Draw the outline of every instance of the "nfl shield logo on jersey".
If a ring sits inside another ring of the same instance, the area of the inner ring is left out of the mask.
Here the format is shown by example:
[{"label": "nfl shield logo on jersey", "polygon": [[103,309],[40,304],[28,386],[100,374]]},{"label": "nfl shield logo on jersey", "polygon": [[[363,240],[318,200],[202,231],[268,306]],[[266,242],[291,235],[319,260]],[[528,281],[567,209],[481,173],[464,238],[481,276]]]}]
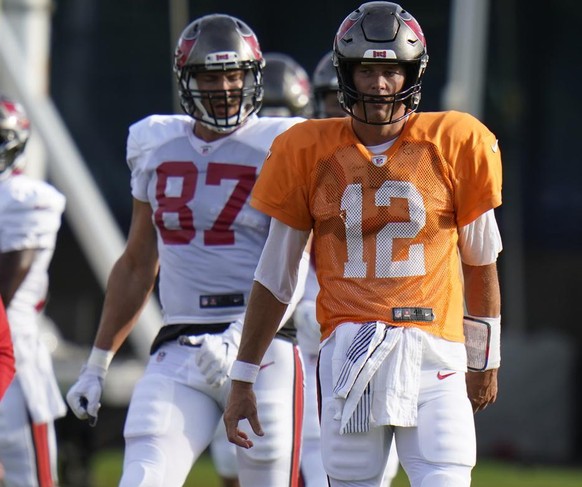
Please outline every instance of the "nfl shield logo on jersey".
[{"label": "nfl shield logo on jersey", "polygon": [[387,156],[385,155],[374,155],[376,156],[372,156],[371,161],[376,167],[380,167],[384,165],[387,161]]}]

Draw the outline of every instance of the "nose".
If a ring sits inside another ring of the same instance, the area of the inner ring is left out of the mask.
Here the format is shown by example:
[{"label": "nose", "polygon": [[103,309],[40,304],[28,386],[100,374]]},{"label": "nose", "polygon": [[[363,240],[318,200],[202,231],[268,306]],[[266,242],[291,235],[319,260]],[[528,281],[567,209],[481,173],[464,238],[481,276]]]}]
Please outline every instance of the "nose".
[{"label": "nose", "polygon": [[219,82],[220,87],[225,90],[229,90],[232,86],[232,84],[227,76],[222,76]]},{"label": "nose", "polygon": [[388,78],[381,72],[377,72],[373,74],[372,81],[372,88],[380,92],[388,90],[390,86]]}]

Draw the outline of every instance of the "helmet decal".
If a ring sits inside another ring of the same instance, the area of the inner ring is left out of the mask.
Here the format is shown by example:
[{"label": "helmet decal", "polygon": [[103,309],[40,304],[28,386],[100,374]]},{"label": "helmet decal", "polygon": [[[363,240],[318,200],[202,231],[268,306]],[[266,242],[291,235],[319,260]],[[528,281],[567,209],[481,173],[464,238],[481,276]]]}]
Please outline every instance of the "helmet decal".
[{"label": "helmet decal", "polygon": [[361,16],[359,14],[354,17],[356,18],[351,18],[351,16],[344,20],[344,21],[341,25],[336,35],[336,42],[342,39],[346,34],[353,26],[356,22],[357,18]]},{"label": "helmet decal", "polygon": [[418,22],[407,12],[403,10],[402,14],[402,18],[404,22],[416,35],[423,45],[426,48],[426,40],[424,36],[423,32]]},{"label": "helmet decal", "polygon": [[196,38],[188,38],[184,37],[180,39],[180,40],[175,52],[175,61],[176,65],[180,68],[184,67],[186,63],[190,53],[196,41]]},{"label": "helmet decal", "polygon": [[260,46],[257,38],[253,33],[249,33],[251,34],[243,35],[243,37],[249,46],[253,55],[256,59],[260,59],[262,58],[262,54]]}]

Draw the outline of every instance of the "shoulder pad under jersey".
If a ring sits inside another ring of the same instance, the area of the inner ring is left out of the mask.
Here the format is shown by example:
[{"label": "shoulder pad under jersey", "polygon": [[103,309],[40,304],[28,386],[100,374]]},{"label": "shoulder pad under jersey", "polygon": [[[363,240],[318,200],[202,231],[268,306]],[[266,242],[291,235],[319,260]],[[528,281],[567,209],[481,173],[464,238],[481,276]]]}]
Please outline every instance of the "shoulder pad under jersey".
[{"label": "shoulder pad under jersey", "polygon": [[304,122],[307,119],[300,117],[258,117],[255,123],[245,125],[235,132],[237,136],[243,138],[246,143],[250,145],[261,149],[266,152],[270,147],[274,138],[292,126],[298,123]]},{"label": "shoulder pad under jersey", "polygon": [[[17,175],[12,177],[0,184],[0,227],[2,228],[3,244],[10,245],[5,238],[10,240],[24,238],[25,235],[31,235],[56,234],[61,224],[61,217],[65,207],[65,196],[52,186],[41,180],[36,180],[24,175]],[[9,237],[12,234],[14,238]]]},{"label": "shoulder pad under jersey", "polygon": [[193,119],[185,115],[151,115],[137,122],[130,126],[127,144],[127,161],[131,170],[135,160],[145,153],[171,140],[184,135],[188,131],[192,130],[193,124]]}]

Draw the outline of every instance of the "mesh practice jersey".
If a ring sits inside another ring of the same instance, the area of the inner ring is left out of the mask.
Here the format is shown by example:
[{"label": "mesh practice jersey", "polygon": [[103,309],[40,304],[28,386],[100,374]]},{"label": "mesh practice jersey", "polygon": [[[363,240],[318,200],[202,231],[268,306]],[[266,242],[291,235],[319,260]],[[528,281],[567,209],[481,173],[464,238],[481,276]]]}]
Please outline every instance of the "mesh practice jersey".
[{"label": "mesh practice jersey", "polygon": [[48,289],[48,268],[53,254],[65,204],[65,196],[46,182],[34,179],[22,174],[14,174],[0,182],[0,252],[4,253],[17,250],[35,249],[36,253],[34,261],[30,270],[15,294],[7,310],[13,336],[22,333],[29,333],[29,328],[36,326],[35,314],[43,308]]},{"label": "mesh practice jersey", "polygon": [[351,118],[312,120],[296,126],[275,139],[251,199],[252,206],[299,230],[313,229],[317,276],[321,287],[317,303],[317,318],[322,327],[322,338],[328,337],[337,325],[346,322],[366,322],[379,320],[398,326],[415,326],[448,340],[463,342],[463,294],[457,245],[457,229],[469,223],[485,212],[501,204],[501,159],[496,137],[473,116],[457,112],[411,114],[401,135],[383,155],[373,155],[361,144],[351,129]]},{"label": "mesh practice jersey", "polygon": [[275,136],[304,118],[274,118],[251,116],[243,126],[228,136],[209,143],[196,138],[193,133],[194,121],[190,117],[178,115],[166,116],[154,115],[138,122],[130,127],[127,150],[127,158],[131,173],[132,194],[135,199],[151,204],[157,236],[160,264],[159,287],[164,324],[231,322],[243,316],[253,281],[254,272],[268,233],[270,218],[249,206],[250,194],[269,148]]}]

